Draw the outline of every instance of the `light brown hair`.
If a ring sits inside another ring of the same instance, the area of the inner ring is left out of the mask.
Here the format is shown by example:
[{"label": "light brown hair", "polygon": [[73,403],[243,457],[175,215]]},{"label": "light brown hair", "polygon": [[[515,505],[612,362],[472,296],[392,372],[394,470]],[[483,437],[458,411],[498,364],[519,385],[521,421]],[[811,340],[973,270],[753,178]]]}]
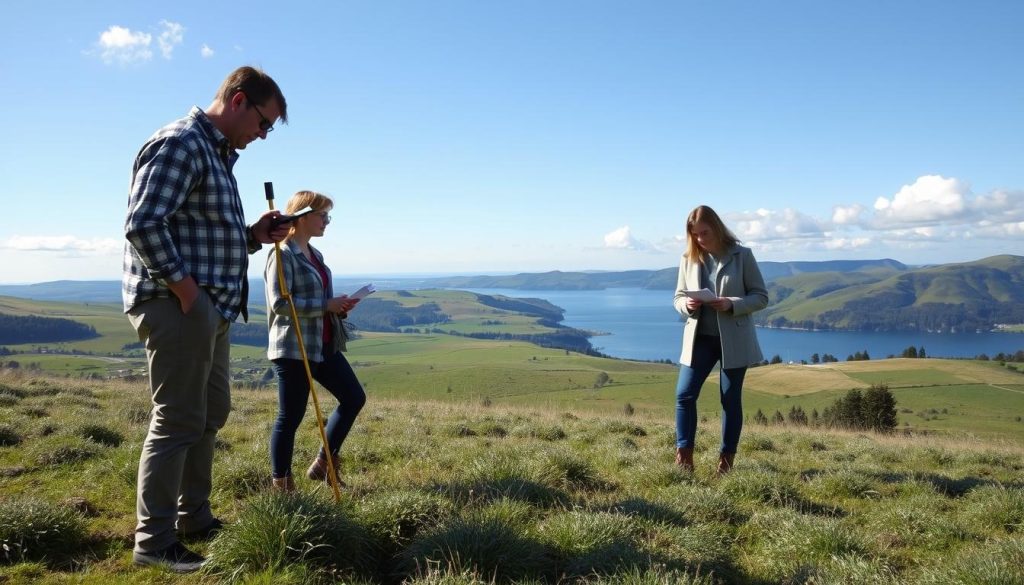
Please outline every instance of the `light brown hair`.
[{"label": "light brown hair", "polygon": [[727,250],[741,241],[725,225],[719,216],[710,206],[701,205],[691,210],[686,223],[687,243],[685,255],[689,260],[703,263],[705,253],[698,244],[693,234],[694,225],[702,222],[708,226],[720,244],[723,250]]},{"label": "light brown hair", "polygon": [[[307,190],[303,190],[295,193],[288,201],[285,208],[284,213],[290,215],[306,207],[310,207],[316,212],[321,212],[333,208],[334,204],[331,198],[323,194]],[[289,238],[295,233],[294,222],[287,237]]]},{"label": "light brown hair", "polygon": [[230,73],[222,83],[215,96],[215,100],[226,105],[237,91],[242,91],[247,97],[247,102],[251,101],[258,106],[266,104],[273,98],[279,106],[280,120],[287,123],[287,103],[278,85],[271,77],[261,70],[250,66],[242,66]]}]

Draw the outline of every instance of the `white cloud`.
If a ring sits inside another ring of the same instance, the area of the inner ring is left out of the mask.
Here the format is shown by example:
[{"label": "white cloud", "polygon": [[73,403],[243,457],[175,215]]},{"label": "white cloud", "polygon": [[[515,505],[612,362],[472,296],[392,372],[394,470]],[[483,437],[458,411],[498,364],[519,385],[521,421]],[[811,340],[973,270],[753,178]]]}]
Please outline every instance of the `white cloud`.
[{"label": "white cloud", "polygon": [[215,53],[214,50],[207,45],[203,44],[200,51],[202,57],[207,59],[213,57]]},{"label": "white cloud", "polygon": [[762,241],[767,240],[822,237],[828,227],[827,223],[795,210],[788,208],[776,211],[759,208],[756,212],[731,215],[728,217],[735,222],[735,231],[740,240],[753,240]]},{"label": "white cloud", "polygon": [[838,205],[833,207],[832,223],[840,225],[855,225],[860,223],[860,217],[864,210],[864,207],[858,204],[847,206]]},{"label": "white cloud", "polygon": [[152,39],[152,35],[141,32],[134,32],[127,28],[114,25],[101,33],[98,43],[101,59],[108,64],[117,63],[121,65],[128,65],[133,63],[147,61],[152,58],[152,52],[150,46]]},{"label": "white cloud", "polygon": [[117,254],[123,250],[123,240],[112,238],[97,238],[85,239],[70,235],[61,236],[13,236],[0,243],[0,248],[26,252],[32,251],[43,252],[56,252],[94,255]]},{"label": "white cloud", "polygon": [[824,240],[820,245],[829,250],[852,250],[867,247],[872,243],[872,239],[867,237],[863,237],[841,238],[832,238]]},{"label": "white cloud", "polygon": [[918,178],[913,184],[904,186],[891,199],[879,196],[874,205],[875,210],[874,223],[879,227],[894,227],[939,222],[947,220],[966,219],[964,215],[968,208],[967,201],[970,191],[968,185],[954,178],[949,179],[936,175],[927,175]]},{"label": "white cloud", "polygon": [[174,48],[182,43],[185,29],[181,24],[161,19],[160,24],[162,30],[158,37],[158,41],[162,54],[165,59],[171,59]]},{"label": "white cloud", "polygon": [[641,250],[649,248],[649,244],[634,237],[631,232],[629,225],[614,230],[604,236],[604,244],[605,248],[636,250]]}]

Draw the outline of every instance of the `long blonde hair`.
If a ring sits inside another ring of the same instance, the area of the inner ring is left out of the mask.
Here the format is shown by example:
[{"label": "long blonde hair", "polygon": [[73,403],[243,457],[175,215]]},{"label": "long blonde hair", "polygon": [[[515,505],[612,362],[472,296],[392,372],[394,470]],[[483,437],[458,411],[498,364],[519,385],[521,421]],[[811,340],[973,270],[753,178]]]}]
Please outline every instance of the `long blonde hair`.
[{"label": "long blonde hair", "polygon": [[727,250],[741,241],[726,227],[719,216],[710,206],[700,205],[692,210],[688,216],[686,224],[687,242],[685,256],[691,261],[704,262],[705,253],[699,246],[693,233],[694,226],[698,223],[704,223],[708,226],[724,250]]},{"label": "long blonde hair", "polygon": [[[313,191],[303,190],[295,193],[289,200],[286,205],[284,212],[286,214],[292,214],[306,207],[311,207],[314,211],[319,212],[333,208],[333,200],[327,196]],[[293,222],[286,239],[291,238],[295,232],[295,227]]]}]

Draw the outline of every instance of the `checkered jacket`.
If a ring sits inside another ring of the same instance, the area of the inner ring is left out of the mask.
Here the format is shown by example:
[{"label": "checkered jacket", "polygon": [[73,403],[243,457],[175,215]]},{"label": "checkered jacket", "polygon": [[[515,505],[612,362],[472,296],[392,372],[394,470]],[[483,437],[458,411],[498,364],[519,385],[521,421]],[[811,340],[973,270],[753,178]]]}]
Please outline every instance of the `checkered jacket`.
[{"label": "checkered jacket", "polygon": [[181,280],[190,275],[208,292],[221,315],[230,322],[246,311],[248,255],[261,248],[246,225],[241,201],[232,169],[238,155],[201,109],[194,106],[188,115],[158,130],[142,147],[134,163],[125,229],[122,293],[125,312],[148,299],[174,296],[166,284]]},{"label": "checkered jacket", "polygon": [[[322,254],[310,245],[310,250],[325,268],[328,276],[326,284],[312,262],[306,258],[297,244],[289,240],[281,244],[281,262],[288,291],[295,305],[307,357],[311,362],[320,362],[323,358],[323,336],[325,317],[332,328],[332,353],[345,350],[345,334],[339,317],[333,313],[327,313],[327,300],[333,297],[332,275],[329,267],[324,263]],[[302,359],[288,301],[281,294],[276,251],[270,250],[264,272],[268,317],[269,341],[267,355],[270,360],[281,358]]]}]

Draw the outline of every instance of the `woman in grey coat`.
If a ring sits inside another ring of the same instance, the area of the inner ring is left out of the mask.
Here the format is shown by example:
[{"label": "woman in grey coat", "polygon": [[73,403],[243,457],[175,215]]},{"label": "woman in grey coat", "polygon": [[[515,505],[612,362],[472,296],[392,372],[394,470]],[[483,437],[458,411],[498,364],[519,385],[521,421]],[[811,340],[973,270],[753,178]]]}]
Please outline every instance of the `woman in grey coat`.
[{"label": "woman in grey coat", "polygon": [[[743,419],[741,396],[747,366],[763,361],[751,314],[767,306],[769,299],[761,273],[750,249],[739,245],[739,240],[725,225],[713,209],[702,205],[692,210],[687,219],[687,247],[681,258],[673,307],[686,319],[680,360],[681,366],[676,391],[676,464],[692,472],[697,418],[696,402],[702,386],[716,364],[720,363],[720,390],[722,409],[722,438],[718,467],[718,474],[726,473],[732,468],[741,432]],[[695,291],[708,288],[712,294],[701,301]]]}]

